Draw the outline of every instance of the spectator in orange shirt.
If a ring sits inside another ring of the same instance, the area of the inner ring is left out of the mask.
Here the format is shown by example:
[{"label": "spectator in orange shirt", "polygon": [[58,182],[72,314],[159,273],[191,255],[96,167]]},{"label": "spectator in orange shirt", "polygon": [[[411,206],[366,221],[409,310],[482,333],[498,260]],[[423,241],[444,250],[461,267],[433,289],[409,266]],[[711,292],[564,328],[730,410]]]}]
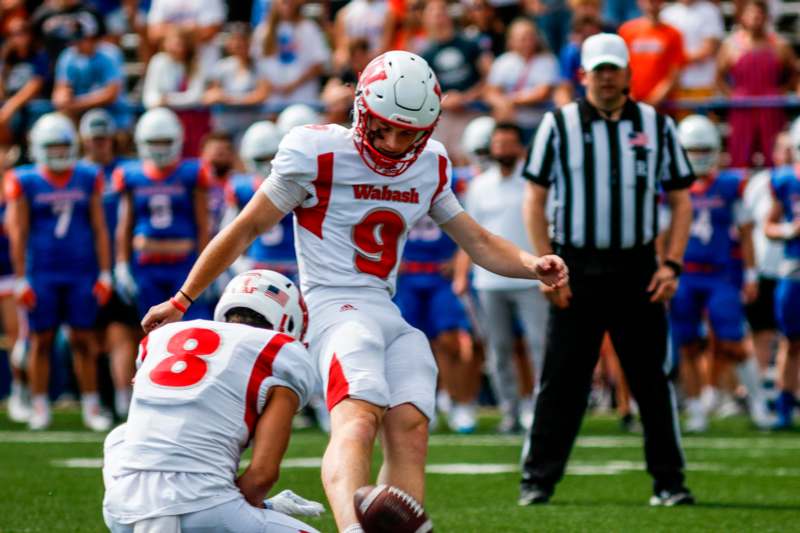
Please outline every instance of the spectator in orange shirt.
[{"label": "spectator in orange shirt", "polygon": [[644,16],[625,23],[620,27],[619,32],[629,48],[632,76],[630,84],[630,94],[633,99],[645,102],[654,106],[659,106],[666,100],[677,83],[681,69],[686,62],[681,34],[678,30],[659,21],[659,15],[663,4],[663,0],[639,0],[638,4]]}]

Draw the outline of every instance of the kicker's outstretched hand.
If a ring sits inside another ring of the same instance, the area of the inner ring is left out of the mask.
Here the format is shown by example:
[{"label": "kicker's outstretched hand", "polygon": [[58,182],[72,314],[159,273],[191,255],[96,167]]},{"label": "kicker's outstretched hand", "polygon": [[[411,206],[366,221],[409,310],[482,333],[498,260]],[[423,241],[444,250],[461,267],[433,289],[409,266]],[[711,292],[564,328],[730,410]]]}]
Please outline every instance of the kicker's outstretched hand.
[{"label": "kicker's outstretched hand", "polygon": [[562,258],[556,255],[546,255],[539,258],[534,266],[534,270],[539,280],[549,287],[558,288],[565,286],[569,280],[568,269]]}]

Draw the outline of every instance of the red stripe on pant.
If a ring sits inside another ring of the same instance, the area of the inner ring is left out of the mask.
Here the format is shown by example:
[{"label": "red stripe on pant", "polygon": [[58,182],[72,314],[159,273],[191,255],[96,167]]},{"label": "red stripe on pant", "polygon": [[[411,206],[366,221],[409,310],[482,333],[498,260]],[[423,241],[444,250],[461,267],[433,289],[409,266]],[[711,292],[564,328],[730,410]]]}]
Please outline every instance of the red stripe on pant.
[{"label": "red stripe on pant", "polygon": [[327,392],[327,405],[329,412],[340,402],[349,396],[349,385],[345,377],[339,361],[335,353],[332,355],[332,361],[330,365]]}]

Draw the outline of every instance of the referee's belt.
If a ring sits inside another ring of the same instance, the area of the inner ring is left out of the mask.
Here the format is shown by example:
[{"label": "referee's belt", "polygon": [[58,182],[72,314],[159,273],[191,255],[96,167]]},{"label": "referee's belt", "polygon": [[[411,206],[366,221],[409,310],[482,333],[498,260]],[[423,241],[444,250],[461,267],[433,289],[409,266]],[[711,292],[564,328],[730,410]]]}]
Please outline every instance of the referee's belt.
[{"label": "referee's belt", "polygon": [[440,274],[441,272],[443,263],[439,262],[408,261],[407,261],[405,261],[401,264],[400,271],[401,274]]},{"label": "referee's belt", "polygon": [[694,274],[715,274],[723,272],[726,268],[726,265],[708,263],[704,263],[688,261],[684,263],[682,272]]}]

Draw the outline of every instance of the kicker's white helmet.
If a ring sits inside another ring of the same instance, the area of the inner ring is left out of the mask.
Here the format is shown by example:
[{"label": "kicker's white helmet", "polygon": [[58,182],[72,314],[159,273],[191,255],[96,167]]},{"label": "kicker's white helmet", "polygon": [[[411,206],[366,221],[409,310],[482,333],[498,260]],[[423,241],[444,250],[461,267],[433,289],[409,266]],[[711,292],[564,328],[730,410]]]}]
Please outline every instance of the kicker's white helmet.
[{"label": "kicker's white helmet", "polygon": [[302,104],[294,104],[285,108],[277,117],[276,124],[282,135],[287,134],[293,127],[315,124],[319,124],[321,120],[321,115],[308,105]]},{"label": "kicker's white helmet", "polygon": [[790,141],[792,145],[792,154],[795,161],[800,161],[800,117],[796,118],[791,125],[789,133]]},{"label": "kicker's white helmet", "polygon": [[715,125],[706,117],[699,115],[691,115],[682,120],[678,127],[678,140],[687,152],[687,156],[696,175],[707,175],[717,166],[721,148],[721,141],[719,133]]},{"label": "kicker's white helmet", "polygon": [[176,162],[180,157],[183,145],[184,133],[182,125],[176,114],[167,108],[159,107],[147,111],[140,117],[135,130],[135,141],[139,157],[144,160],[151,160],[158,168],[166,167]]},{"label": "kicker's white helmet", "polygon": [[61,172],[69,169],[76,163],[78,155],[78,136],[72,121],[63,114],[54,112],[45,114],[38,119],[30,131],[29,137],[32,160],[50,170]]},{"label": "kicker's white helmet", "polygon": [[269,121],[260,121],[253,124],[247,129],[242,138],[240,148],[240,156],[249,172],[257,173],[264,177],[269,176],[271,169],[271,161],[277,153],[282,136],[277,126]]},{"label": "kicker's white helmet", "polygon": [[491,137],[496,125],[496,121],[491,116],[481,116],[470,121],[467,125],[463,133],[461,140],[461,146],[462,150],[467,156],[476,161],[488,156],[490,147]]},{"label": "kicker's white helmet", "polygon": [[303,340],[308,324],[308,312],[299,287],[284,275],[270,270],[251,270],[235,276],[227,285],[214,311],[214,321],[225,321],[227,313],[234,308],[241,307],[249,309],[259,314],[272,324],[274,330],[288,335],[299,341]]},{"label": "kicker's white helmet", "polygon": [[[401,174],[420,156],[438,121],[441,109],[441,90],[433,71],[425,60],[416,54],[404,51],[390,51],[377,57],[370,62],[360,76],[354,100],[354,142],[365,164],[374,171],[387,176],[395,176]],[[373,117],[393,126],[418,131],[417,138],[406,153],[399,157],[390,157],[376,150],[369,138],[369,122]]]}]

